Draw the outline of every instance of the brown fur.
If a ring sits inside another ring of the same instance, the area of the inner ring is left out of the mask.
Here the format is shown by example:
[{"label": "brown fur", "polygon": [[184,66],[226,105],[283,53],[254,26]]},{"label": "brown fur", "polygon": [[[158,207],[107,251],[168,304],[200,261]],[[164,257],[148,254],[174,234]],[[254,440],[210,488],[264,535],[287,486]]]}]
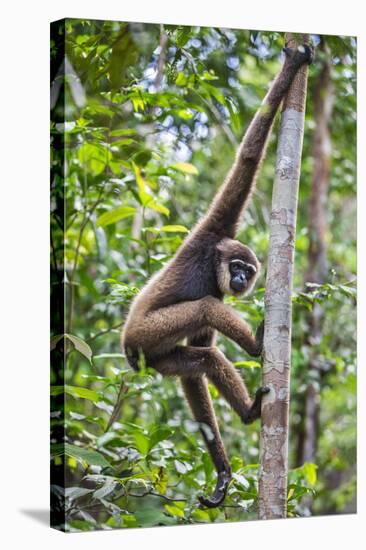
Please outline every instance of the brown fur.
[{"label": "brown fur", "polygon": [[[249,292],[254,285],[260,266],[255,254],[246,246],[233,240],[243,210],[254,188],[256,173],[262,157],[275,114],[297,71],[302,64],[310,61],[309,51],[289,51],[282,69],[249,127],[239,148],[234,165],[204,218],[198,223],[171,261],[158,273],[153,276],[132,304],[122,335],[122,344],[131,365],[137,369],[139,354],[143,354],[148,365],[165,375],[177,375],[181,377],[183,388],[195,418],[199,424],[207,447],[218,473],[217,487],[210,498],[202,498],[200,502],[209,507],[218,506],[224,499],[230,478],[230,467],[218,428],[211,401],[207,389],[207,378],[213,383],[245,423],[251,422],[260,416],[261,397],[268,389],[259,387],[254,400],[250,399],[245,384],[233,366],[214,345],[216,330],[233,340],[248,353],[253,356],[259,356],[262,350],[263,326],[253,335],[248,325],[229,307],[222,303],[224,293],[238,294],[231,289],[230,260],[239,259],[256,267],[256,273],[249,279],[245,292]],[[180,345],[186,338],[188,342],[187,346]]]}]

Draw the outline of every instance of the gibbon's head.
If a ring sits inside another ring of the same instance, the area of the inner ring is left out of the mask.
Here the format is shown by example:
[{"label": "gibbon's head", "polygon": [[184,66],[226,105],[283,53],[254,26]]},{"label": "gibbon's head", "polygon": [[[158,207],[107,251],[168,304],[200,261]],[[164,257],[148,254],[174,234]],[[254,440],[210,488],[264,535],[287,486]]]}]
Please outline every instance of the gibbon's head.
[{"label": "gibbon's head", "polygon": [[217,249],[216,272],[218,285],[222,293],[229,295],[238,296],[249,293],[252,289],[258,276],[260,269],[260,263],[253,252],[248,247],[237,241],[226,238],[218,242]]}]

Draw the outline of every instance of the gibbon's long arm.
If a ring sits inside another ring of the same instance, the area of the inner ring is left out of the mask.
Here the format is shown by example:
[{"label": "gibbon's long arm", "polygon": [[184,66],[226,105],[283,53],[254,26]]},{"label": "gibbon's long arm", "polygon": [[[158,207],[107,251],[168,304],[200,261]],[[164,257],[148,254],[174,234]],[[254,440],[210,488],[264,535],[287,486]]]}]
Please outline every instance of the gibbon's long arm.
[{"label": "gibbon's long arm", "polygon": [[234,238],[241,214],[247,203],[255,184],[255,176],[264,153],[266,143],[275,115],[295,76],[301,65],[312,62],[312,49],[306,44],[295,50],[284,48],[286,58],[282,68],[247,130],[239,147],[235,162],[222,187],[219,191],[212,205],[198,227],[199,230],[215,232],[224,236]]},{"label": "gibbon's long arm", "polygon": [[139,323],[131,327],[125,338],[124,347],[129,355],[128,350],[139,348],[148,352],[149,357],[164,354],[164,343],[171,348],[171,341],[175,342],[184,339],[187,335],[196,333],[206,326],[218,331],[235,342],[252,356],[258,356],[262,353],[263,329],[263,322],[259,327],[254,337],[246,322],[232,309],[218,299],[210,296],[190,302],[183,302],[148,312]]}]

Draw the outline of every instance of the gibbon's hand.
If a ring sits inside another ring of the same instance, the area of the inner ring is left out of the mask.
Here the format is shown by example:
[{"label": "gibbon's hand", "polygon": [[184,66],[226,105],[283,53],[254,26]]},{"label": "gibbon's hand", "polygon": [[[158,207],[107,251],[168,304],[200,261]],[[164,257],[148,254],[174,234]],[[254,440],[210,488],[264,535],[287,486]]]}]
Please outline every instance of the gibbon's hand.
[{"label": "gibbon's hand", "polygon": [[283,49],[284,53],[289,57],[295,59],[293,60],[298,60],[300,65],[306,63],[310,65],[314,59],[314,49],[312,45],[303,43],[305,44],[300,45],[296,48],[290,48],[286,45]]}]

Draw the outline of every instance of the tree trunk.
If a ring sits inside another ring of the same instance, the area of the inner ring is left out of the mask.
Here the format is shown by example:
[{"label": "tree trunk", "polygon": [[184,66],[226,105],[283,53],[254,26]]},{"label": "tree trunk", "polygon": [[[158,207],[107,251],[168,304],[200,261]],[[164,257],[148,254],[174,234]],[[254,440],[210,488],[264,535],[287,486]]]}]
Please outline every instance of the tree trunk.
[{"label": "tree trunk", "polygon": [[[305,65],[299,70],[284,102],[281,118],[277,155],[276,172],[273,191],[270,227],[270,237],[265,299],[265,319],[263,369],[263,384],[270,387],[270,392],[263,398],[260,452],[259,493],[259,519],[286,518],[288,459],[289,387],[290,378],[291,330],[291,303],[297,206],[303,136],[308,67]],[[289,47],[297,47],[298,43],[294,36],[287,35],[286,40]],[[300,38],[301,42],[307,41],[308,37],[304,35]]]},{"label": "tree trunk", "polygon": [[[315,127],[313,142],[313,153],[314,165],[309,212],[309,231],[308,270],[304,281],[321,284],[327,281],[327,245],[326,241],[327,223],[327,196],[329,184],[331,147],[329,128],[332,113],[333,99],[333,89],[331,80],[330,65],[328,61],[324,61],[320,72],[315,81],[313,90]],[[313,309],[308,317],[308,344],[312,349],[308,366],[308,381],[305,394],[304,415],[304,422],[298,450],[298,463],[315,462],[318,435],[320,387],[322,373],[316,346],[320,343],[322,335],[324,312],[321,304],[315,303]]]}]

